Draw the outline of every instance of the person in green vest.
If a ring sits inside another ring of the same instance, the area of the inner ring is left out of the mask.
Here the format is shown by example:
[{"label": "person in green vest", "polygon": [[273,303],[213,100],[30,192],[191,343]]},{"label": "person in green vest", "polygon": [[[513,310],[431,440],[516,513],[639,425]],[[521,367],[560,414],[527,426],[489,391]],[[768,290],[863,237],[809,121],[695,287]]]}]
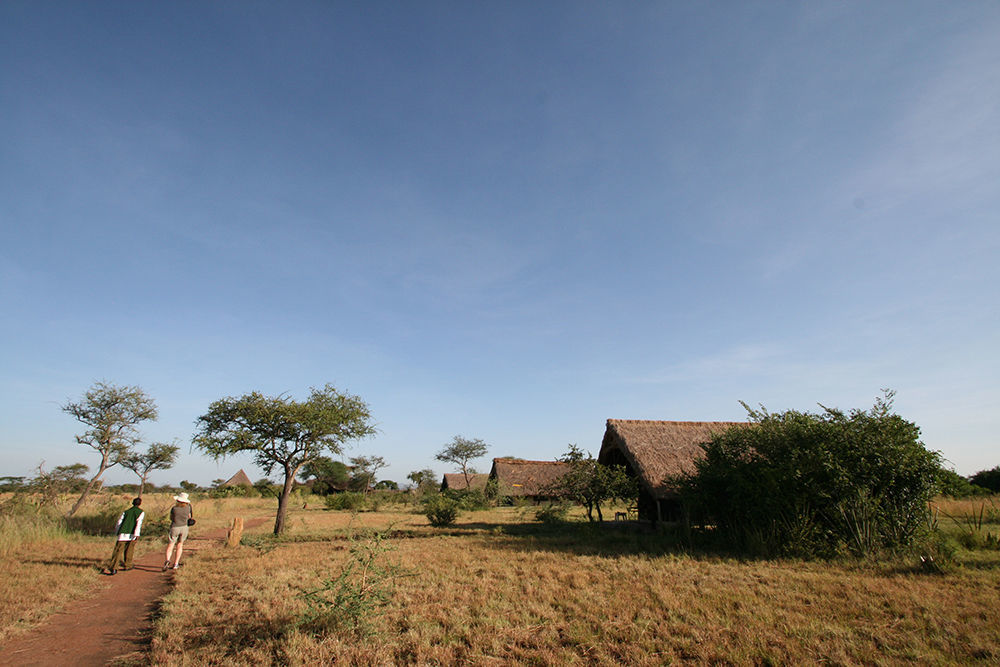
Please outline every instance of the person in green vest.
[{"label": "person in green vest", "polygon": [[133,568],[134,546],[137,539],[140,535],[142,523],[144,518],[144,512],[140,509],[141,499],[137,497],[132,502],[132,507],[126,510],[120,515],[115,530],[117,538],[112,556],[104,570],[109,575],[113,575],[117,572],[119,561],[123,560],[123,570],[129,570]]}]

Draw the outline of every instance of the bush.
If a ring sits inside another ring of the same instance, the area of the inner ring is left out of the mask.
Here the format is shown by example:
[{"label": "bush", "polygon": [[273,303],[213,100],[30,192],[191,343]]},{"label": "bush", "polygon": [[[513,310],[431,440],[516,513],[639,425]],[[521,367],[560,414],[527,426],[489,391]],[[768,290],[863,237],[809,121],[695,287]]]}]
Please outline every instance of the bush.
[{"label": "bush", "polygon": [[891,413],[892,392],[886,392],[869,411],[855,410],[848,414],[826,407],[821,415],[792,411],[776,414],[748,409],[751,425],[732,427],[705,444],[705,457],[696,464],[696,473],[681,481],[683,502],[693,518],[715,526],[718,534],[737,550],[765,555],[828,556],[847,550],[857,555],[868,555],[885,549],[896,550],[913,545],[927,525],[927,504],[937,487],[940,468],[940,455],[927,450],[919,440],[919,427]]},{"label": "bush", "polygon": [[490,503],[484,490],[474,489],[469,490],[463,489],[450,489],[443,491],[441,495],[454,501],[460,510],[469,511],[476,511],[489,509]]},{"label": "bush", "polygon": [[535,513],[535,518],[543,523],[550,524],[562,523],[566,520],[569,510],[569,505],[558,503],[540,507]]},{"label": "bush", "polygon": [[979,471],[970,477],[970,482],[975,485],[982,487],[996,493],[1000,493],[1000,465],[991,469]]},{"label": "bush", "polygon": [[938,494],[955,498],[965,498],[978,495],[983,495],[989,493],[987,489],[973,484],[967,479],[963,477],[953,470],[942,467],[938,475]]},{"label": "bush", "polygon": [[445,495],[434,495],[429,497],[425,500],[424,507],[424,512],[433,527],[443,527],[451,525],[456,521],[459,513],[459,505],[457,501]]},{"label": "bush", "polygon": [[314,635],[321,636],[333,634],[356,638],[364,637],[375,632],[379,618],[378,611],[390,603],[397,578],[412,575],[396,564],[384,563],[384,554],[392,550],[382,533],[376,532],[362,540],[351,537],[350,558],[337,577],[322,580],[319,588],[301,593],[307,608],[292,625],[297,628]]},{"label": "bush", "polygon": [[258,495],[258,491],[251,486],[238,486],[215,486],[208,491],[208,497],[213,498],[246,497],[253,497]]},{"label": "bush", "polygon": [[328,509],[337,510],[348,510],[352,511],[359,510],[365,503],[365,498],[364,494],[356,492],[342,492],[325,496],[324,502]]}]

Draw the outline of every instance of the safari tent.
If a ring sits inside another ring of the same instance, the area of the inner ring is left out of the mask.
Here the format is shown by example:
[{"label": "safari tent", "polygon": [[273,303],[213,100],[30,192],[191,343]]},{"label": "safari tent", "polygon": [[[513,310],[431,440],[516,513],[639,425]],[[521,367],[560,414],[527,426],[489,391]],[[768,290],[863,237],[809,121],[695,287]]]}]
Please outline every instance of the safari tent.
[{"label": "safari tent", "polygon": [[556,461],[533,461],[511,458],[495,458],[489,477],[496,481],[498,491],[502,496],[519,497],[526,497],[539,500],[553,497],[550,487],[570,470],[569,464]]},{"label": "safari tent", "polygon": [[740,422],[699,422],[608,419],[598,460],[600,464],[624,466],[629,475],[637,479],[639,488],[638,513],[640,520],[671,521],[680,519],[680,506],[676,487],[669,481],[672,476],[695,471],[695,461],[701,458],[704,452],[700,445],[709,441],[713,433],[723,431],[735,425],[746,426]]},{"label": "safari tent", "polygon": [[222,484],[223,487],[235,487],[233,486],[249,487],[253,486],[253,484],[248,476],[242,468],[236,474]]},{"label": "safari tent", "polygon": [[443,477],[441,488],[442,491],[449,490],[464,490],[468,489],[473,490],[485,490],[489,475],[485,473],[470,473],[467,485],[464,473],[446,473]]}]

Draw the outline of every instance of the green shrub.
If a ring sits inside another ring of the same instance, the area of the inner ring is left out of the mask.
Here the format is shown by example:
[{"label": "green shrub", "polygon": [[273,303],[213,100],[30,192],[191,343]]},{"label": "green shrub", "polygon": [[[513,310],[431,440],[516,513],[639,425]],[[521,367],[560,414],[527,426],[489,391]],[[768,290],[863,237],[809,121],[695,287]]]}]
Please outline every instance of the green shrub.
[{"label": "green shrub", "polygon": [[457,501],[445,495],[441,494],[429,496],[424,503],[424,512],[432,526],[441,527],[452,525],[457,519],[459,512],[459,505]]},{"label": "green shrub", "polygon": [[365,498],[364,494],[357,492],[342,492],[325,496],[324,502],[328,509],[339,510],[346,510],[355,511],[360,509],[365,503]]},{"label": "green shrub", "polygon": [[253,486],[238,486],[218,486],[211,488],[208,492],[208,497],[213,498],[244,497],[253,497],[260,494]]},{"label": "green shrub", "polygon": [[449,489],[442,492],[441,495],[454,501],[460,510],[469,511],[476,511],[489,509],[490,503],[484,490],[474,489],[470,490],[460,489]]},{"label": "green shrub", "polygon": [[1000,465],[991,469],[979,471],[970,477],[970,483],[986,489],[994,493],[1000,493]]},{"label": "green shrub", "polygon": [[396,564],[384,563],[384,554],[393,548],[387,544],[383,533],[376,532],[361,540],[351,537],[350,558],[337,577],[323,580],[319,588],[309,591],[303,591],[300,597],[306,602],[306,609],[292,625],[296,628],[318,636],[336,634],[358,638],[372,634],[375,630],[379,610],[388,604],[393,594],[396,578],[412,575]]},{"label": "green shrub", "polygon": [[989,490],[972,483],[967,479],[963,477],[953,470],[942,467],[938,474],[938,494],[955,498],[965,498],[980,495],[988,494]]},{"label": "green shrub", "polygon": [[547,505],[539,508],[535,513],[535,518],[543,523],[550,524],[565,522],[569,511],[569,506],[561,503]]},{"label": "green shrub", "polygon": [[682,498],[694,521],[715,526],[717,534],[739,551],[768,555],[830,556],[845,550],[858,555],[912,547],[927,523],[928,502],[938,487],[940,455],[927,450],[919,440],[919,427],[892,413],[892,392],[886,392],[869,411],[855,410],[848,414],[826,407],[821,415],[792,411],[776,414],[748,409],[751,423],[716,434],[704,447],[705,455],[696,465],[696,472],[682,481]]}]

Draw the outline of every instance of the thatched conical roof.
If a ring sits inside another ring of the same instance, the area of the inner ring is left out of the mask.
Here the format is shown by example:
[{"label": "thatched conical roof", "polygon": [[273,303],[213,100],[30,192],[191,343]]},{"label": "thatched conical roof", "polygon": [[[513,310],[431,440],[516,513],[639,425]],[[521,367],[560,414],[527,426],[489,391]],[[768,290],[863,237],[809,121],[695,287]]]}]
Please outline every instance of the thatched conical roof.
[{"label": "thatched conical roof", "polygon": [[470,473],[467,486],[464,473],[446,473],[443,477],[441,490],[451,489],[456,490],[464,490],[467,488],[473,490],[484,490],[490,475],[485,473]]},{"label": "thatched conical roof", "polygon": [[243,469],[241,469],[228,480],[223,483],[222,486],[253,486],[253,484],[248,476]]},{"label": "thatched conical roof", "polygon": [[672,476],[695,471],[694,462],[705,454],[700,444],[709,442],[713,433],[721,432],[733,426],[746,426],[745,422],[696,422],[608,419],[600,453],[598,458],[599,462],[607,464],[626,462],[638,479],[641,485],[655,498],[664,498],[673,495],[677,489],[666,480]]},{"label": "thatched conical roof", "polygon": [[510,496],[524,496],[547,497],[551,495],[550,486],[570,470],[570,464],[556,461],[532,461],[510,458],[495,458],[489,477],[496,479],[500,493]]}]

